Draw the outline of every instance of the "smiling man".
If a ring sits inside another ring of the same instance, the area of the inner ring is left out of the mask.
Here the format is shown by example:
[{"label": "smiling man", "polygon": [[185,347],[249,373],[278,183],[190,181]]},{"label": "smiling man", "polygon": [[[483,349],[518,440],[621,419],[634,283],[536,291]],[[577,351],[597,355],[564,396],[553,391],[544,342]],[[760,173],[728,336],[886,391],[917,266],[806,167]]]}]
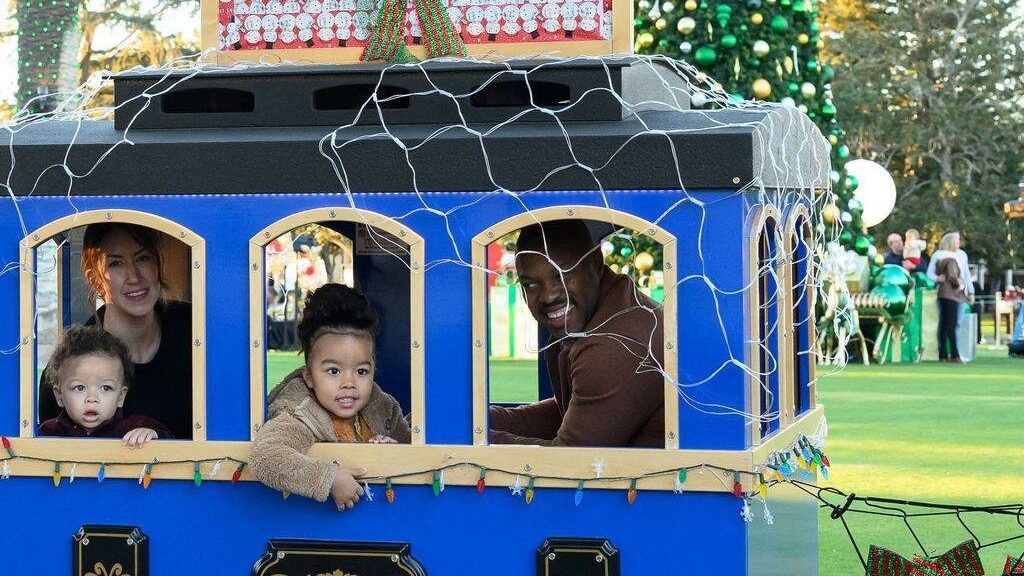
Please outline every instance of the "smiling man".
[{"label": "smiling man", "polygon": [[630,278],[608,269],[583,220],[559,220],[523,228],[517,242],[516,267],[523,295],[533,316],[551,335],[543,350],[554,396],[535,403],[511,408],[490,406],[490,441],[496,443],[559,446],[605,446],[664,447],[664,378],[662,372],[663,328],[661,307],[637,289]]}]

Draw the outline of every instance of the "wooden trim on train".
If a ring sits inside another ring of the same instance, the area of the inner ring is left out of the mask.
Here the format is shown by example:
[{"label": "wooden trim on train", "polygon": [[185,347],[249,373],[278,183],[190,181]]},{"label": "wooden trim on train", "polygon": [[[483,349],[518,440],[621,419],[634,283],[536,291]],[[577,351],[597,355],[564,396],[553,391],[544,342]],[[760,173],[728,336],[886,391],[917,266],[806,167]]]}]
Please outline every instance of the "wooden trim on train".
[{"label": "wooden trim on train", "polygon": [[679,447],[679,405],[677,389],[678,373],[676,294],[676,238],[660,226],[633,215],[609,208],[580,205],[562,205],[531,210],[508,218],[490,226],[473,238],[471,251],[472,277],[473,422],[473,444],[484,447],[488,441],[488,352],[486,247],[510,233],[536,223],[564,219],[578,219],[605,222],[617,227],[627,228],[661,243],[663,248],[663,274],[665,290],[663,303],[664,333],[663,368],[666,375],[664,395],[665,429],[665,449],[674,449]]},{"label": "wooden trim on train", "polygon": [[748,223],[745,230],[745,258],[744,293],[746,301],[745,330],[747,344],[745,348],[747,369],[746,380],[748,404],[745,411],[749,414],[754,414],[755,418],[748,418],[748,430],[747,439],[749,445],[756,446],[762,442],[760,431],[760,415],[761,396],[760,375],[761,371],[758,322],[759,322],[760,292],[759,241],[769,219],[775,221],[777,233],[781,215],[774,206],[762,204],[755,207],[748,217]]},{"label": "wooden trim on train", "polygon": [[168,219],[150,213],[133,210],[112,209],[83,211],[54,220],[31,232],[19,242],[20,264],[20,355],[19,377],[20,387],[20,417],[19,436],[30,439],[35,433],[35,392],[37,386],[35,360],[36,347],[35,324],[35,249],[55,235],[75,228],[98,223],[119,223],[140,225],[160,232],[185,244],[190,250],[190,277],[192,337],[192,390],[193,442],[200,442],[206,439],[206,284],[205,240],[188,228]]},{"label": "wooden trim on train", "polygon": [[399,221],[376,212],[348,207],[321,207],[292,214],[276,221],[258,232],[249,240],[249,305],[250,309],[249,330],[250,370],[250,439],[254,436],[265,420],[266,383],[264,338],[266,314],[264,292],[265,247],[274,239],[302,225],[331,221],[352,222],[369,226],[386,232],[406,244],[409,254],[410,278],[410,392],[412,445],[424,444],[426,436],[425,416],[424,293],[424,239]]},{"label": "wooden trim on train", "polygon": [[[517,474],[524,485],[529,476],[556,476],[587,479],[586,487],[592,489],[627,489],[631,480],[607,481],[593,477],[592,463],[596,457],[604,462],[604,477],[635,477],[650,472],[702,465],[752,472],[764,463],[773,451],[787,449],[800,434],[814,434],[824,414],[824,408],[819,406],[802,415],[794,424],[766,439],[762,445],[750,450],[675,450],[620,448],[539,448],[535,446],[503,445],[499,446],[320,443],[311,447],[309,455],[318,458],[358,463],[368,469],[367,480],[380,485],[386,477],[392,477],[393,484],[431,485],[433,469],[464,462],[488,467],[488,481],[492,489],[502,489],[513,483]],[[76,467],[76,478],[95,478],[99,461],[104,464],[106,478],[137,479],[145,463],[158,460],[151,473],[154,480],[193,480],[195,461],[206,460],[201,467],[204,481],[229,481],[236,464],[225,460],[215,478],[208,477],[214,461],[221,458],[247,460],[252,443],[244,441],[216,441],[194,442],[166,440],[153,441],[136,450],[125,449],[118,439],[19,438],[11,441],[20,457],[8,460],[11,476],[51,477],[54,471],[53,460],[60,460],[66,477],[72,462],[79,462]],[[690,470],[684,489],[692,492],[732,492],[733,475],[709,468]],[[474,466],[447,468],[445,475],[446,485],[475,486],[479,478],[479,469]],[[638,480],[637,490],[673,490],[676,474]],[[535,487],[576,488],[576,480],[552,480],[537,478]],[[752,477],[742,474],[741,481],[746,492],[753,489]],[[254,481],[247,467],[241,477],[242,481]],[[429,471],[415,476],[399,477],[393,476],[423,470]]]}]

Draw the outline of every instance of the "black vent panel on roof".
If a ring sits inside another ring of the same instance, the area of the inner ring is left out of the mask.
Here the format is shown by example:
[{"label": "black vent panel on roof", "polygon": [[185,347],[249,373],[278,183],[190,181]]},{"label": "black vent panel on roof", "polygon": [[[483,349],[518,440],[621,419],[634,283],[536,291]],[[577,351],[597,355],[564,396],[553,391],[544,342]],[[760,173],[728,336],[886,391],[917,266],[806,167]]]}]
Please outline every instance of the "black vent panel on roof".
[{"label": "black vent panel on roof", "polygon": [[472,106],[479,108],[510,107],[529,107],[533,105],[544,107],[556,107],[571,104],[571,91],[569,86],[565,84],[554,82],[531,80],[528,84],[525,79],[492,82],[475,92],[471,98]]},{"label": "black vent panel on roof", "polygon": [[161,101],[161,109],[166,114],[221,113],[244,113],[253,112],[255,108],[253,92],[227,88],[204,87],[173,91],[163,94]]},{"label": "black vent panel on roof", "polygon": [[398,86],[370,84],[347,84],[316,90],[313,95],[313,104],[315,110],[358,110],[366,104],[367,109],[372,109],[375,105],[370,101],[375,92],[380,109],[404,109],[410,106],[409,90]]}]

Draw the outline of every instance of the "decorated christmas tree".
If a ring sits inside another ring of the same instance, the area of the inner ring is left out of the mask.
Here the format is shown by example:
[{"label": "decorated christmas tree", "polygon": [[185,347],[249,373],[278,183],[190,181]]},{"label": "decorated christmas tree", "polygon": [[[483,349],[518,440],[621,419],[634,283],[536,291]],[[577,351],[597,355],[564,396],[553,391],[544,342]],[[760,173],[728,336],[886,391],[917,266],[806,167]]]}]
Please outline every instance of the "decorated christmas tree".
[{"label": "decorated christmas tree", "polygon": [[[822,216],[817,234],[826,239],[837,238],[843,246],[860,254],[874,256],[873,239],[868,235],[861,219],[863,208],[853,195],[858,182],[843,169],[850,153],[844,133],[837,120],[837,110],[832,100],[831,83],[835,72],[821,57],[822,42],[818,22],[818,8],[816,0],[723,0],[712,2],[701,0],[674,1],[638,0],[635,12],[636,52],[663,55],[693,63],[736,99],[754,99],[778,102],[798,108],[814,121],[831,144],[833,196],[820,198],[818,204]],[[691,104],[696,108],[711,106],[701,94],[696,94]]]}]

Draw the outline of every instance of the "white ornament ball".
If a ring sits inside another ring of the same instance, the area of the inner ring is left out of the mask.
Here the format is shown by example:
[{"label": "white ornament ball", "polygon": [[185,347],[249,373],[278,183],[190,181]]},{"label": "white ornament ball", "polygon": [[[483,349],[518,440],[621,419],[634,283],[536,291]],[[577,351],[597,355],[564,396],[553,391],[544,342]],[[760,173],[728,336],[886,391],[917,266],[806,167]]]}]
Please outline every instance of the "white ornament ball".
[{"label": "white ornament ball", "polygon": [[852,221],[852,216],[849,212],[845,211],[843,211],[840,217],[841,221],[845,224],[850,224]]},{"label": "white ornament ball", "polygon": [[840,174],[837,170],[832,170],[830,173],[830,179],[833,185],[835,185],[839,183],[841,175]]},{"label": "white ornament ball", "polygon": [[753,47],[753,51],[755,55],[759,57],[763,57],[767,55],[770,51],[770,47],[768,43],[762,40],[759,40],[754,43]]},{"label": "white ornament ball", "polygon": [[865,226],[872,227],[884,221],[892,211],[896,202],[896,190],[895,183],[891,175],[884,167],[873,161],[862,159],[857,159],[849,162],[845,165],[846,172],[857,179],[858,185],[854,192],[854,199],[863,205],[863,211],[861,219]]},{"label": "white ornament ball", "polygon": [[683,41],[685,42],[680,43],[679,48],[681,53],[686,54],[691,53],[692,49],[692,43]]},{"label": "white ornament ball", "polygon": [[800,104],[797,108],[801,113],[805,114],[809,111],[808,110],[807,106],[803,104]]},{"label": "white ornament ball", "polygon": [[791,108],[796,106],[796,104],[793,98],[787,96],[781,99],[780,102],[783,106],[790,107],[792,107]]},{"label": "white ornament ball", "polygon": [[647,0],[640,0],[638,3],[637,8],[641,11],[645,12],[650,10],[652,4]]},{"label": "white ornament ball", "polygon": [[700,108],[704,106],[707,102],[707,98],[705,94],[701,92],[696,92],[691,95],[691,103],[694,108]]},{"label": "white ornament ball", "polygon": [[800,88],[801,95],[807,98],[812,98],[816,93],[816,87],[812,83],[808,82],[804,82]]},{"label": "white ornament ball", "polygon": [[868,250],[868,255],[870,258],[874,258],[876,256],[877,252],[877,248],[873,245],[869,245]]},{"label": "white ornament ball", "polygon": [[684,17],[679,20],[677,24],[677,29],[680,33],[685,34],[689,34],[694,30],[696,26],[696,22],[693,18],[689,17]]},{"label": "white ornament ball", "polygon": [[666,13],[670,13],[674,10],[675,6],[672,2],[664,2],[662,5],[662,12]]}]

